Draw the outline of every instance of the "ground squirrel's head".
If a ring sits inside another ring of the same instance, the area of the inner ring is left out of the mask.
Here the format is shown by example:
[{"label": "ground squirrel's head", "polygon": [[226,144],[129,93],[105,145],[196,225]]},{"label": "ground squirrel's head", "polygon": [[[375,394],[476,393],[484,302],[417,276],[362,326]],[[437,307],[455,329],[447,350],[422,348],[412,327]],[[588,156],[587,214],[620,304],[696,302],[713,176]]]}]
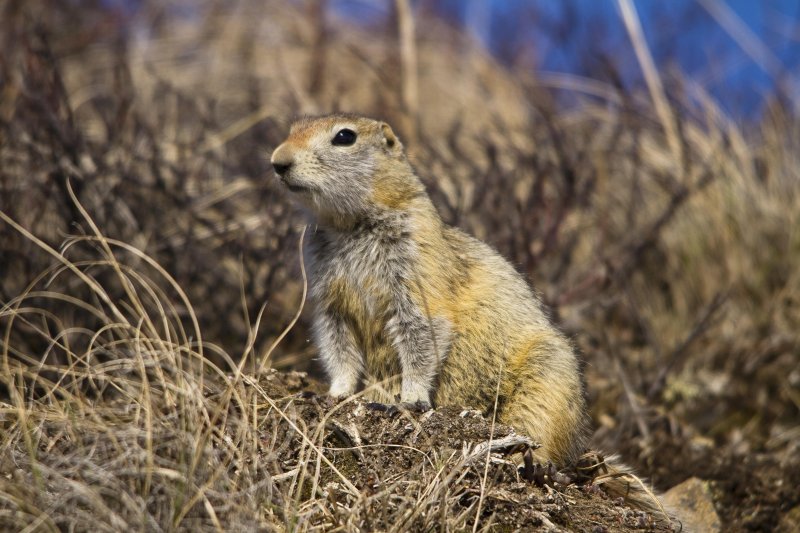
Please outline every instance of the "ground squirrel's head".
[{"label": "ground squirrel's head", "polygon": [[403,208],[403,204],[421,193],[422,185],[413,173],[407,161],[401,143],[387,123],[353,115],[337,114],[319,117],[303,118],[293,123],[288,138],[272,153],[271,162],[282,183],[325,222],[336,223],[349,223],[379,210]]}]

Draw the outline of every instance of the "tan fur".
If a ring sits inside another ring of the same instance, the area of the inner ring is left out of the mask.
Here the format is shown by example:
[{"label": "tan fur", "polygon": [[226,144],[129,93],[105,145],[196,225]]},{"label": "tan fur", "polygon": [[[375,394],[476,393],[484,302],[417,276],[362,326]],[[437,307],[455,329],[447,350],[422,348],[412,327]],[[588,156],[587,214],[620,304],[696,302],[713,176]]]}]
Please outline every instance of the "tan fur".
[{"label": "tan fur", "polygon": [[[489,246],[443,223],[408,162],[399,141],[386,123],[349,115],[333,115],[295,122],[286,141],[277,148],[271,158],[284,183],[293,188],[316,222],[310,249],[312,299],[316,302],[315,335],[322,361],[331,379],[331,394],[348,396],[362,386],[383,381],[384,393],[377,398],[406,403],[471,406],[491,414],[497,397],[499,420],[542,444],[535,454],[537,461],[564,465],[578,460],[587,440],[586,408],[577,358],[568,340],[551,323],[537,297],[511,265]],[[335,137],[345,129],[358,135],[351,145],[336,144]]]}]

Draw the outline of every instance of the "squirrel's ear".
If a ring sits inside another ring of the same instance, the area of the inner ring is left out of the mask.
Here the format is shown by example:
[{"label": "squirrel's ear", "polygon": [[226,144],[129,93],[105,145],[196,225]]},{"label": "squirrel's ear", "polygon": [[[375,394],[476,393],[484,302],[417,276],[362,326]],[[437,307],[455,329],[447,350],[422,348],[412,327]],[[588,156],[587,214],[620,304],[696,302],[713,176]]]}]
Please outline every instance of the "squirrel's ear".
[{"label": "squirrel's ear", "polygon": [[383,136],[383,142],[388,148],[393,149],[401,144],[389,125],[385,123],[381,123],[382,132]]}]

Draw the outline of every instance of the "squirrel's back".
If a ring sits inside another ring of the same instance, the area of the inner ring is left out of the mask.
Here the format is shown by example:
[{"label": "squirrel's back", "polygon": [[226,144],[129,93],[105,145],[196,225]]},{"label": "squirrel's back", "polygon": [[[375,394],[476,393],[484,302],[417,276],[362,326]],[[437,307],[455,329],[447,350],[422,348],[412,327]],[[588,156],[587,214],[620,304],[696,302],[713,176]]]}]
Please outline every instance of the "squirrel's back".
[{"label": "squirrel's back", "polygon": [[437,295],[448,312],[454,334],[449,353],[441,368],[435,403],[471,405],[491,413],[497,398],[498,419],[533,437],[543,446],[535,455],[538,459],[562,465],[574,460],[584,451],[588,429],[582,381],[578,360],[570,343],[550,322],[539,300],[519,273],[491,247],[454,228],[445,228],[442,235],[453,251],[453,262],[437,261],[436,253],[421,263],[432,267],[421,280],[444,280],[444,287],[433,287],[434,283],[423,281],[421,294]]}]

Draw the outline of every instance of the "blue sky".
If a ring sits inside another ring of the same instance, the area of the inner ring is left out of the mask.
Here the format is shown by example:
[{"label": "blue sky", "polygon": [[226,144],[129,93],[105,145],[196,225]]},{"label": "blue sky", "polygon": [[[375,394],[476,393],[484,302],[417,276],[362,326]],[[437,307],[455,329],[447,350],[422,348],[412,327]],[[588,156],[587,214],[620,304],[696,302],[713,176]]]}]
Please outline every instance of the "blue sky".
[{"label": "blue sky", "polygon": [[[758,113],[765,99],[779,84],[796,105],[800,100],[800,0],[636,0],[634,4],[652,53],[660,69],[676,66],[706,88],[732,117],[748,117]],[[623,83],[630,86],[641,83],[641,74],[615,0],[417,0],[417,8],[431,9],[468,29],[504,62],[527,61],[536,69],[601,77],[609,60],[619,68]],[[376,1],[339,0],[336,5],[353,16],[375,16]]]},{"label": "blue sky", "polygon": [[[663,71],[674,66],[704,87],[732,118],[750,118],[758,115],[766,99],[778,88],[800,110],[800,0],[633,0],[650,49],[658,67]],[[608,64],[614,64],[624,85],[634,87],[643,83],[640,69],[619,12],[617,0],[411,0],[418,11],[432,11],[469,31],[503,62],[520,63],[540,71],[564,72],[601,79],[608,76]],[[368,24],[385,19],[394,0],[331,0],[330,8],[339,15]],[[102,0],[108,5],[137,6],[139,0]]]},{"label": "blue sky", "polygon": [[[777,82],[797,101],[797,78],[800,73],[800,0],[706,0],[639,0],[634,3],[653,56],[660,67],[676,66],[700,83],[716,98],[724,109],[734,116],[748,116],[759,112],[766,95],[773,93]],[[602,70],[604,57],[614,61],[620,69],[624,81],[629,85],[641,83],[641,74],[616,2],[612,0],[570,0],[558,2],[538,0],[508,0],[491,2],[488,28],[484,25],[479,36],[492,50],[499,51],[512,34],[518,43],[531,42],[540,69],[593,76]],[[538,22],[525,22],[524,13],[533,9]]]}]

